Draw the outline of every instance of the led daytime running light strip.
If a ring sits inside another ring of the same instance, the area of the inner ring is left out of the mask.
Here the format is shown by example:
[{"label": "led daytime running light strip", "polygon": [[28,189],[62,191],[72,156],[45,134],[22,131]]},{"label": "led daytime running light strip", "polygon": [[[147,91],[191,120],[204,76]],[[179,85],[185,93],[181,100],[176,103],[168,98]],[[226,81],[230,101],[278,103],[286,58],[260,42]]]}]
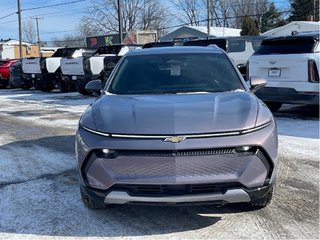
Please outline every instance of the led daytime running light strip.
[{"label": "led daytime running light strip", "polygon": [[[176,136],[187,138],[185,139],[200,138],[221,137],[226,136],[235,136],[239,135],[246,134],[257,131],[266,127],[271,123],[271,121],[269,122],[264,124],[257,127],[239,131],[228,132],[222,133],[201,134],[180,135]],[[106,133],[90,129],[81,125],[80,125],[83,129],[94,134],[95,134],[107,137],[117,138],[121,138],[142,139],[163,139],[168,138],[173,136],[163,135],[136,135],[118,134],[114,134]]]}]

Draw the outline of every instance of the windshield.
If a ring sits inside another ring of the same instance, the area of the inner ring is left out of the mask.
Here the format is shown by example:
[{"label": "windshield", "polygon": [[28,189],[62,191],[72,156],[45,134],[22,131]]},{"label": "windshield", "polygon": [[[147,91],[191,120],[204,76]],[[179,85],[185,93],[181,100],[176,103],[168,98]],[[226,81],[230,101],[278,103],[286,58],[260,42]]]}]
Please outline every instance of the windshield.
[{"label": "windshield", "polygon": [[110,93],[123,95],[130,94],[153,94],[172,93],[213,92],[232,91],[244,88],[241,81],[229,59],[223,54],[192,54],[173,54],[153,55],[131,56],[126,57],[122,62],[110,84],[108,90]]}]

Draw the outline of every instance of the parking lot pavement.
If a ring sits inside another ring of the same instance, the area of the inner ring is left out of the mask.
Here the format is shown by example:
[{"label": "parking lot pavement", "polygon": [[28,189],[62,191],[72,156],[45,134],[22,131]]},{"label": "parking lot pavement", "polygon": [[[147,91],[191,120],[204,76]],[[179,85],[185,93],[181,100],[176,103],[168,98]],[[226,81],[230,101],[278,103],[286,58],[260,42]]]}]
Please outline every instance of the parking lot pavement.
[{"label": "parking lot pavement", "polygon": [[89,210],[84,207],[80,199],[75,168],[74,145],[74,136],[78,119],[82,111],[94,100],[90,97],[84,97],[76,93],[43,93],[36,91],[8,90],[0,91],[0,213],[0,239],[67,239],[79,239],[83,238],[98,239],[108,237],[112,238],[179,239],[219,238],[262,239],[278,238],[297,239],[319,239],[319,113],[317,108],[311,108],[307,112],[305,107],[285,106],[280,112],[275,114],[279,132],[279,159],[278,180],[275,197],[271,205],[263,209],[252,211],[244,205],[176,207],[140,206],[115,206],[102,210]]}]

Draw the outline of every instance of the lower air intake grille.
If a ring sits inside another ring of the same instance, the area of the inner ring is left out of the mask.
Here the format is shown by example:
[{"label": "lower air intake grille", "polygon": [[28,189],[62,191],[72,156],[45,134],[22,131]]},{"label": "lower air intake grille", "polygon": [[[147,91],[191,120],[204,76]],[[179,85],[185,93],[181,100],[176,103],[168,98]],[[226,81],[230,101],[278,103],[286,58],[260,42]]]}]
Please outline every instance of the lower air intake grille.
[{"label": "lower air intake grille", "polygon": [[230,154],[234,153],[235,149],[233,148],[226,148],[224,149],[215,149],[195,150],[185,150],[171,151],[165,150],[155,151],[151,150],[147,151],[141,150],[116,150],[116,155],[119,156],[132,156],[153,157],[171,157],[192,156],[202,156],[213,155]]}]

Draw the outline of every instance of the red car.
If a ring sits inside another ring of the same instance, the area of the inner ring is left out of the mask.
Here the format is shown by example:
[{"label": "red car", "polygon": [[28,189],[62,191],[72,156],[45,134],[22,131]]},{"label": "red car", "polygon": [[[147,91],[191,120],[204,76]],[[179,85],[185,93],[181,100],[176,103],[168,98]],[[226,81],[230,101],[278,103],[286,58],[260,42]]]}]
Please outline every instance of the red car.
[{"label": "red car", "polygon": [[4,60],[0,60],[0,88],[6,88],[8,86],[9,82],[10,70],[10,66],[17,62],[17,59],[8,59]]}]

